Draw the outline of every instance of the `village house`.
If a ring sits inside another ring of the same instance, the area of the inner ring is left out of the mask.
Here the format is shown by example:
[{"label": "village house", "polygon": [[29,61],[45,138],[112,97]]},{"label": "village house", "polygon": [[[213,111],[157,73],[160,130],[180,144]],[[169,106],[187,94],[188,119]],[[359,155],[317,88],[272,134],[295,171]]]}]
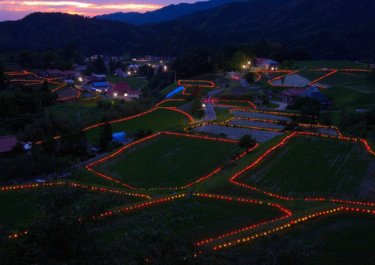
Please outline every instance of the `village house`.
[{"label": "village house", "polygon": [[93,82],[90,87],[90,91],[91,90],[95,92],[104,93],[108,92],[111,88],[111,84],[106,81],[99,81],[97,82]]},{"label": "village house", "polygon": [[312,99],[319,101],[323,109],[328,109],[331,105],[331,101],[323,94],[322,94],[316,86],[312,86],[308,88],[290,88],[285,90],[280,93],[281,98],[283,102],[289,105],[293,105],[298,99],[306,97]]},{"label": "village house", "polygon": [[274,71],[279,69],[279,64],[278,62],[271,59],[263,58],[256,58],[256,66],[261,69],[265,70],[269,70]]},{"label": "village house", "polygon": [[135,90],[130,87],[127,83],[118,83],[114,85],[113,85],[109,92],[109,95],[114,98],[122,99],[127,100],[132,100],[137,99],[141,96],[141,92],[139,90]]}]

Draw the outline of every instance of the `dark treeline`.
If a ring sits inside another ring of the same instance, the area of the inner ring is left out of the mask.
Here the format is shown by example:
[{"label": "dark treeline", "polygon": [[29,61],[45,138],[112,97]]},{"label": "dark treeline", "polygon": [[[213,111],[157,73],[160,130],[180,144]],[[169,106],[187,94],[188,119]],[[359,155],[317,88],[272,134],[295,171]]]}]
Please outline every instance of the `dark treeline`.
[{"label": "dark treeline", "polygon": [[0,23],[0,51],[19,50],[52,50],[73,47],[85,55],[100,54],[122,55],[126,54],[137,55],[151,54],[175,56],[190,47],[194,46],[205,45],[212,48],[222,48],[229,43],[256,43],[263,39],[271,43],[279,43],[286,47],[293,54],[306,56],[306,51],[315,59],[334,59],[375,60],[374,38],[375,34],[375,3],[371,0],[362,0],[360,5],[353,0],[253,0],[229,4],[204,11],[191,14],[169,22],[138,26],[128,24],[55,13],[50,14],[34,13],[19,21]]}]

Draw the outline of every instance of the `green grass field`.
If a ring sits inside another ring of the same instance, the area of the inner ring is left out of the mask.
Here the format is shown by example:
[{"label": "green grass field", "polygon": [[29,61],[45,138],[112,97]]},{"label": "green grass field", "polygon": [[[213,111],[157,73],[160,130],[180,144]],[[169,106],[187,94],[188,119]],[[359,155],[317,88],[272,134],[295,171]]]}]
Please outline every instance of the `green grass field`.
[{"label": "green grass field", "polygon": [[330,86],[328,89],[322,90],[323,93],[330,98],[333,99],[333,108],[345,108],[349,107],[353,108],[368,107],[375,105],[375,83],[367,79],[369,73],[349,73],[339,72],[321,81],[320,83]]},{"label": "green grass field", "polygon": [[363,146],[347,142],[339,142],[335,140],[330,140],[314,138],[298,138],[292,140],[285,146],[274,153],[257,167],[241,179],[243,181],[277,192],[285,194],[321,195],[325,195],[333,197],[340,195],[351,196],[365,196],[369,194],[361,194],[361,182],[366,176],[368,170],[369,164],[373,159],[364,150]]},{"label": "green grass field", "polygon": [[216,119],[216,121],[223,121],[228,119],[234,116],[230,113],[228,108],[223,108],[215,107]]},{"label": "green grass field", "polygon": [[[117,132],[124,131],[131,134],[139,130],[150,130],[155,133],[156,132],[170,129],[171,130],[180,130],[187,126],[189,122],[188,118],[182,114],[172,111],[164,109],[158,109],[150,113],[124,122],[113,123],[112,128],[113,132]],[[86,131],[86,134],[90,142],[97,142],[99,138],[100,134],[100,128],[97,128]]]},{"label": "green grass field", "polygon": [[165,102],[162,104],[158,106],[162,107],[180,107],[188,103],[188,101],[169,101]]},{"label": "green grass field", "polygon": [[240,148],[237,144],[227,143],[182,137],[163,135],[141,144],[130,150],[124,152],[113,160],[98,166],[98,170],[109,174],[133,186],[145,188],[183,186],[207,174],[227,160]]},{"label": "green grass field", "polygon": [[338,72],[326,78],[319,82],[320,83],[330,86],[334,87],[337,86],[341,86],[360,83],[367,82],[367,78],[369,74],[369,73],[364,72],[366,73],[359,72],[361,73],[343,72]]},{"label": "green grass field", "polygon": [[88,102],[74,103],[62,103],[54,105],[50,107],[46,108],[47,113],[65,121],[74,122],[83,126],[93,124],[101,121],[104,113],[104,110],[97,107],[96,101],[86,101]]},{"label": "green grass field", "polygon": [[[184,235],[187,239],[198,240],[240,228],[262,220],[268,220],[281,215],[281,213],[273,208],[260,205],[255,205],[211,199],[191,197],[193,198],[180,199],[164,204],[149,208],[145,214],[140,211],[127,215],[120,216],[111,222],[106,226],[100,229],[98,237],[104,238],[110,241],[134,229],[142,230],[146,225],[148,230],[157,229],[168,224],[172,227],[178,227],[178,232]],[[148,218],[143,215],[156,216],[151,223]]]},{"label": "green grass field", "polygon": [[178,83],[173,83],[171,84],[160,91],[160,92],[162,95],[166,95],[178,87],[180,87],[176,84]]},{"label": "green grass field", "polygon": [[306,70],[302,70],[297,74],[311,81],[313,81],[325,75],[326,73],[327,75],[327,72],[311,71]]},{"label": "green grass field", "polygon": [[355,217],[327,218],[314,224],[306,225],[302,237],[311,242],[319,242],[323,245],[316,246],[316,253],[307,260],[307,264],[316,265],[320,264],[341,265],[359,264],[364,265],[375,264],[375,260],[373,248],[375,241],[375,218],[367,217],[368,216],[360,217]]},{"label": "green grass field", "polygon": [[122,196],[105,193],[98,193],[65,187],[45,187],[47,188],[42,188],[26,190],[2,192],[0,194],[0,205],[1,209],[0,214],[0,236],[3,236],[17,228],[26,227],[36,218],[41,217],[43,213],[42,208],[44,204],[53,194],[63,190],[75,193],[77,197],[76,203],[76,207],[82,207],[90,201],[94,201],[97,200],[110,202],[111,207],[118,205],[126,204],[126,203],[139,201],[139,199],[128,196]]},{"label": "green grass field", "polygon": [[[274,257],[288,261],[286,264],[295,264],[318,265],[324,264],[335,265],[351,265],[356,264],[367,265],[371,265],[375,264],[375,258],[373,248],[375,241],[375,218],[368,216],[336,215],[338,216],[323,217],[296,227],[285,232],[280,232],[269,238],[257,240],[251,244],[239,246],[232,254],[242,257],[244,261],[253,261],[254,256],[262,257],[261,261],[265,264],[271,264]],[[252,264],[258,264],[255,260]]]},{"label": "green grass field", "polygon": [[350,107],[352,108],[371,107],[375,105],[375,86],[373,92],[369,92],[359,91],[356,86],[348,87],[335,87],[324,90],[321,92],[333,100],[333,108],[346,108]]}]

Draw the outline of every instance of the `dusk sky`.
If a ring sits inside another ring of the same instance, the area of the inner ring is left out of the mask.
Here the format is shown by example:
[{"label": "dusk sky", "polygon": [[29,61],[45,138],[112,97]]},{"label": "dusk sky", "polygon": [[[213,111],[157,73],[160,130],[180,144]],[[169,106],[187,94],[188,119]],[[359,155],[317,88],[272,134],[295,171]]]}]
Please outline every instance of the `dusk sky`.
[{"label": "dusk sky", "polygon": [[63,12],[73,14],[78,14],[88,16],[117,12],[144,12],[160,8],[166,5],[175,4],[182,2],[189,3],[197,2],[197,0],[121,0],[71,0],[73,1],[65,0],[39,0],[35,1],[31,0],[0,0],[0,21],[9,20],[14,20],[22,18],[29,13],[38,12]]}]

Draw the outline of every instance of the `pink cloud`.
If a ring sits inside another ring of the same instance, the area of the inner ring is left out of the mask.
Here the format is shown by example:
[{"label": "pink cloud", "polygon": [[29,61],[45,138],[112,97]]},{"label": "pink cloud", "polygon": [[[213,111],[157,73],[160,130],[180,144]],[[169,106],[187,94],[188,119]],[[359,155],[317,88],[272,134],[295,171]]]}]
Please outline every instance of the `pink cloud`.
[{"label": "pink cloud", "polygon": [[73,14],[78,14],[88,16],[93,16],[106,13],[121,12],[142,12],[151,11],[163,7],[164,3],[161,2],[157,3],[140,3],[135,0],[130,0],[126,2],[117,0],[107,1],[95,0],[97,1],[83,0],[71,1],[65,0],[60,1],[42,0],[35,1],[29,0],[0,0],[0,21],[12,19],[17,19],[21,18],[27,14],[35,12],[61,12]]}]

